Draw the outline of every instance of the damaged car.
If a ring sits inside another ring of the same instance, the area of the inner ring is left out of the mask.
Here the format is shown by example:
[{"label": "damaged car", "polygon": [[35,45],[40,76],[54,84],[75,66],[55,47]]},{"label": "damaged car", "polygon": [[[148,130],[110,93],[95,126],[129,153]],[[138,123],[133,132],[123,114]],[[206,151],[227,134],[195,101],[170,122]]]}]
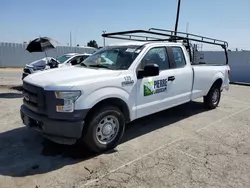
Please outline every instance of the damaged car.
[{"label": "damaged car", "polygon": [[58,68],[68,66],[78,65],[79,64],[84,60],[92,54],[84,53],[85,54],[76,53],[67,53],[69,54],[65,54],[57,58],[50,57],[46,57],[32,62],[28,64],[26,64],[23,70],[22,76],[22,80],[27,76],[30,74],[36,73],[37,72],[46,70],[54,68]]}]

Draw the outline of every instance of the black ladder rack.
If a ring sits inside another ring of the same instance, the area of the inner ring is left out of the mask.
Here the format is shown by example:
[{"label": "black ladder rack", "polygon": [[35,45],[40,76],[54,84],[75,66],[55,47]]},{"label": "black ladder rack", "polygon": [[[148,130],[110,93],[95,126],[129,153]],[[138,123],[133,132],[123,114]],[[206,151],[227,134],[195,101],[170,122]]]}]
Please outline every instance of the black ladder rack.
[{"label": "black ladder rack", "polygon": [[[131,30],[118,32],[102,34],[102,37],[112,38],[119,39],[127,40],[140,41],[169,41],[173,42],[179,40],[183,40],[199,42],[205,43],[209,44],[222,46],[223,48],[227,48],[229,44],[225,41],[197,35],[189,33],[181,32],[176,32],[175,36],[175,31],[162,29],[152,28],[148,29],[150,30]],[[153,35],[155,36],[135,35],[133,34],[140,34],[138,33],[142,34]],[[163,38],[158,38],[160,37],[165,37]]]},{"label": "black ladder rack", "polygon": [[209,44],[220,46],[224,49],[226,58],[226,64],[228,64],[228,55],[227,53],[228,43],[225,41],[211,38],[194,34],[182,32],[176,32],[172,30],[161,29],[155,28],[151,28],[147,30],[131,30],[118,32],[108,33],[102,34],[102,37],[117,39],[148,42],[158,42],[162,41],[171,42],[177,42],[182,41],[189,52],[190,56],[190,60],[192,61],[191,46],[191,41]]}]

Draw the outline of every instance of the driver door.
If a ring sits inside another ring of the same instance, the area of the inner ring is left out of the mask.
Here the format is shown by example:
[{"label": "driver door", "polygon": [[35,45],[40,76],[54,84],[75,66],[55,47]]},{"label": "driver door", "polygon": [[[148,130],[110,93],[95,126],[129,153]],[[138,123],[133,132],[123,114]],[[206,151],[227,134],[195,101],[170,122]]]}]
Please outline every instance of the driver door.
[{"label": "driver door", "polygon": [[160,70],[159,75],[150,77],[146,77],[137,80],[137,105],[136,103],[137,109],[137,118],[139,118],[162,110],[167,108],[166,104],[167,103],[162,100],[171,97],[171,92],[170,92],[167,84],[169,79],[168,77],[169,75],[168,70],[170,66],[169,65],[169,59],[167,53],[166,47],[162,46],[163,47],[155,47],[151,48],[143,58],[139,66],[139,69],[143,69],[143,67],[147,64],[156,64],[158,65]]}]

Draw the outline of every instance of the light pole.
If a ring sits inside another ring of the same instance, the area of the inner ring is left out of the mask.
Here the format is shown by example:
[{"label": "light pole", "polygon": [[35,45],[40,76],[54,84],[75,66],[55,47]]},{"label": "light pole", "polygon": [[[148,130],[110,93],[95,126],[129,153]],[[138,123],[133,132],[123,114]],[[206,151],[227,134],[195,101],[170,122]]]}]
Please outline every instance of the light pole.
[{"label": "light pole", "polygon": [[[105,47],[105,37],[103,37],[103,47]],[[106,32],[105,30],[101,32],[103,32],[104,35]]]},{"label": "light pole", "polygon": [[72,40],[71,29],[70,32],[70,47],[72,47]]},{"label": "light pole", "polygon": [[188,33],[189,26],[189,22],[187,22],[186,25],[186,33]]},{"label": "light pole", "polygon": [[181,0],[178,0],[177,13],[176,18],[175,31],[175,35],[177,35],[177,31],[178,27],[179,16],[180,6]]}]

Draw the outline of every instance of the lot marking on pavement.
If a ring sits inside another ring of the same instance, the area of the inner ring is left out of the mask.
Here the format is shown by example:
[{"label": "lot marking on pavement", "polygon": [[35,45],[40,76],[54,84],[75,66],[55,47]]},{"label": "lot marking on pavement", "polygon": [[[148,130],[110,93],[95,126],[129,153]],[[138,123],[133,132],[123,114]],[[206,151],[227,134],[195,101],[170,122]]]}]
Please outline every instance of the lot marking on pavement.
[{"label": "lot marking on pavement", "polygon": [[[167,144],[161,146],[156,149],[137,158],[127,163],[122,165],[117,168],[110,171],[102,175],[97,178],[90,181],[80,186],[79,188],[89,185],[98,181],[106,176],[111,173],[113,173],[119,170],[120,169],[125,167],[129,165],[142,159],[143,158],[148,156],[162,149],[183,139],[185,138],[183,137],[181,137]],[[196,130],[196,132],[199,132],[215,124],[228,119],[234,116],[250,109],[250,107],[246,107],[248,108],[243,109],[231,114],[231,115],[225,117],[213,122],[213,123],[208,124],[208,125]],[[185,153],[179,151],[179,152],[184,154],[190,157],[197,159],[199,159],[189,154]]]},{"label": "lot marking on pavement", "polygon": [[187,156],[188,157],[197,161],[198,163],[203,164],[204,164],[205,168],[209,163],[212,167],[213,165],[213,170],[215,170],[220,173],[224,173],[219,169],[223,169],[223,167],[210,161],[209,162],[206,158],[205,164],[203,161],[202,163],[202,160],[186,152],[176,149],[176,151],[177,151],[182,154]]},{"label": "lot marking on pavement", "polygon": [[120,166],[119,167],[108,172],[103,175],[99,176],[99,177],[88,182],[83,185],[82,184],[79,188],[89,185],[98,181],[107,175],[111,173],[113,173],[137,161],[141,160],[141,159],[150,155],[166,147],[179,141],[183,139],[185,137],[181,137],[167,144],[161,146],[156,149],[151,151],[151,152],[145,154],[127,163]]},{"label": "lot marking on pavement", "polygon": [[228,96],[227,97],[232,99],[223,99],[226,100],[231,101],[244,104],[249,105],[250,105],[250,103],[239,100],[235,99],[234,97]]},{"label": "lot marking on pavement", "polygon": [[202,130],[207,128],[217,123],[221,122],[230,118],[241,113],[250,109],[250,107],[247,107],[247,108],[240,110],[230,115],[218,120],[213,122],[214,123],[211,123],[208,125],[201,128],[195,131],[198,132],[202,131]]}]

